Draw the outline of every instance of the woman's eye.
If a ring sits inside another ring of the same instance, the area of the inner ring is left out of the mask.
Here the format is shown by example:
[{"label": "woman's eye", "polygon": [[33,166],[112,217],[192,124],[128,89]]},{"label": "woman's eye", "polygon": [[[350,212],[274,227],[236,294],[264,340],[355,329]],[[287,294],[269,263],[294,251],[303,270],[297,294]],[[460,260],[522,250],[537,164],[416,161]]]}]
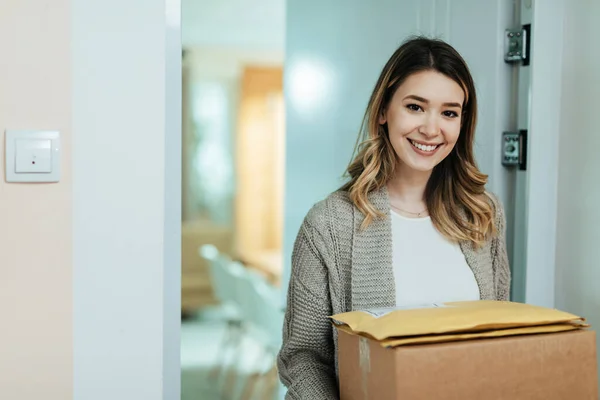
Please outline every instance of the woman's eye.
[{"label": "woman's eye", "polygon": [[454,118],[458,117],[458,113],[454,111],[445,111],[444,110],[443,115],[450,118]]},{"label": "woman's eye", "polygon": [[419,106],[420,105],[415,104],[408,104],[406,107],[411,110],[414,111],[419,111],[423,109]]}]

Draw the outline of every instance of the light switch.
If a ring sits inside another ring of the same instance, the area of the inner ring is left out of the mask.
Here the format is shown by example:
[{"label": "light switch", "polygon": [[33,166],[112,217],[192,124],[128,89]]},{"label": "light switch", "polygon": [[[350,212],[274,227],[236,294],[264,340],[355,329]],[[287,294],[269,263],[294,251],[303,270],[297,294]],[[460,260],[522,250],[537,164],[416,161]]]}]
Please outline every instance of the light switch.
[{"label": "light switch", "polygon": [[52,144],[51,140],[45,139],[16,139],[15,173],[52,173]]},{"label": "light switch", "polygon": [[6,130],[5,147],[6,152],[5,156],[6,182],[25,182],[29,183],[44,182],[58,182],[60,178],[60,133],[57,131],[24,131]]}]

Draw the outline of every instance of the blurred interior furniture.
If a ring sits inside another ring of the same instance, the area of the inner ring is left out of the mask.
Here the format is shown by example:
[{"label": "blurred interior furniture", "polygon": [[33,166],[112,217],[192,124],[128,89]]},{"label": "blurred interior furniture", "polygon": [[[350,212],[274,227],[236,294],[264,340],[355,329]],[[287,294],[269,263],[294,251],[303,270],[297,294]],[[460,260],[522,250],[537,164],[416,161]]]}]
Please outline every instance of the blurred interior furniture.
[{"label": "blurred interior furniture", "polygon": [[266,250],[264,251],[248,252],[240,259],[247,267],[254,270],[265,277],[267,281],[275,286],[280,286],[283,268],[283,255],[281,250]]},{"label": "blurred interior furniture", "polygon": [[[210,281],[214,288],[214,294],[220,305],[229,310],[228,315],[228,330],[220,345],[219,358],[216,363],[217,367],[208,377],[214,384],[220,398],[259,400],[275,398],[277,390],[276,356],[281,344],[281,334],[284,316],[281,290],[270,283],[264,276],[249,268],[220,254],[214,245],[203,245],[198,250],[199,254],[209,265]],[[231,377],[236,378],[235,368],[229,368],[236,365],[235,360],[243,335],[251,335],[260,343],[262,351],[256,361],[256,374],[245,379],[241,393],[232,393],[227,389],[232,388]],[[229,362],[227,349],[233,350],[233,362]]]},{"label": "blurred interior furniture", "polygon": [[198,248],[206,244],[212,244],[221,254],[231,254],[233,246],[233,228],[217,225],[208,221],[199,220],[182,223],[182,287],[181,302],[182,314],[190,313],[209,305],[217,304],[209,273],[209,265],[206,259],[198,256]]},{"label": "blurred interior furniture", "polygon": [[226,389],[228,374],[227,349],[233,350],[234,356],[239,350],[244,329],[241,293],[238,287],[245,274],[244,267],[237,263],[233,263],[229,258],[221,254],[213,244],[205,244],[198,249],[199,256],[208,263],[209,281],[213,289],[213,294],[221,309],[222,316],[227,325],[226,330],[219,345],[218,354],[218,361],[208,376],[218,397],[225,397],[221,395]]}]

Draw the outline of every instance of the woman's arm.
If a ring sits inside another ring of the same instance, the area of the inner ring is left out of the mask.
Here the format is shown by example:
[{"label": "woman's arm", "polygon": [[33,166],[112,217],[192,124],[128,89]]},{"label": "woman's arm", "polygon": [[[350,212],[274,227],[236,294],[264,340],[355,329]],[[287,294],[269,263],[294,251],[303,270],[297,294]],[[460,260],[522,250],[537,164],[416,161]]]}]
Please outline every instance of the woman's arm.
[{"label": "woman's arm", "polygon": [[329,292],[328,271],[321,255],[326,250],[320,236],[306,219],[296,239],[292,257],[292,271],[288,291],[287,306],[283,330],[283,344],[278,357],[278,368],[281,381],[289,389],[285,399],[330,400],[339,398],[335,368],[335,354],[330,317],[332,311]]},{"label": "woman's arm", "polygon": [[496,213],[496,221],[497,235],[494,239],[491,247],[492,251],[493,267],[495,280],[496,296],[496,300],[508,301],[510,298],[511,274],[507,253],[506,244],[506,219],[503,206],[500,201],[495,195],[491,195]]}]

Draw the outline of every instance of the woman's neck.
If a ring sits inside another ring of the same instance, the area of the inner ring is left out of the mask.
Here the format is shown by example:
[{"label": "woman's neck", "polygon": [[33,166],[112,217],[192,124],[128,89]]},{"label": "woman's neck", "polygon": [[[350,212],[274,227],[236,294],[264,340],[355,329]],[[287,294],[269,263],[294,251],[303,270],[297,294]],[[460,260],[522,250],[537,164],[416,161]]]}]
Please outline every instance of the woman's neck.
[{"label": "woman's neck", "polygon": [[389,181],[387,185],[390,201],[394,207],[407,208],[409,212],[425,207],[425,192],[428,181],[431,175],[431,171],[424,172],[420,171],[410,170],[406,168],[398,167],[395,176]]}]

